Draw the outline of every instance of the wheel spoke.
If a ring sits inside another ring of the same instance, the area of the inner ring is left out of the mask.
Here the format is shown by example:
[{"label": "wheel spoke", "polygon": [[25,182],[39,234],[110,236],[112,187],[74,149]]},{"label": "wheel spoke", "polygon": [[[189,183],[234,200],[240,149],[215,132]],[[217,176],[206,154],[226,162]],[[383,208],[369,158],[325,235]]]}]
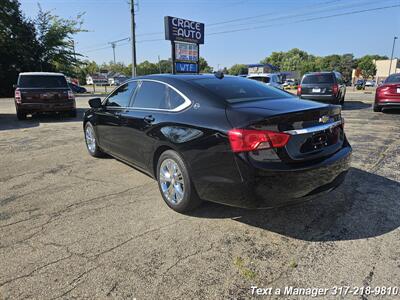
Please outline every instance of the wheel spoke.
[{"label": "wheel spoke", "polygon": [[172,178],[171,180],[170,172],[169,174],[168,171],[164,169],[163,168],[160,172],[160,179],[164,182],[171,182]]},{"label": "wheel spoke", "polygon": [[172,204],[176,205],[184,198],[185,194],[185,183],[182,172],[178,164],[171,158],[166,158],[161,164],[159,171],[159,182],[165,199]]}]

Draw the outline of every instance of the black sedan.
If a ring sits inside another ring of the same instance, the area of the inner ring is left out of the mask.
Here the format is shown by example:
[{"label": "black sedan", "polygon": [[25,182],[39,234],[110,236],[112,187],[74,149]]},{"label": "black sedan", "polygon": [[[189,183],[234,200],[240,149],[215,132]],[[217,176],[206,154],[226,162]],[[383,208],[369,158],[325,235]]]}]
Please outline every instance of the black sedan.
[{"label": "black sedan", "polygon": [[87,148],[90,154],[97,157],[106,153],[142,171],[157,180],[162,197],[172,209],[181,212],[193,209],[205,200],[241,207],[254,208],[268,208],[306,200],[336,188],[344,179],[348,169],[352,149],[345,136],[340,106],[301,100],[287,93],[255,81],[234,76],[212,75],[153,75],[133,79],[116,88],[103,102],[98,97],[89,101],[91,108],[84,115],[84,130]]},{"label": "black sedan", "polygon": [[69,82],[68,84],[71,90],[75,93],[85,93],[87,92],[86,88],[83,87],[73,83]]}]

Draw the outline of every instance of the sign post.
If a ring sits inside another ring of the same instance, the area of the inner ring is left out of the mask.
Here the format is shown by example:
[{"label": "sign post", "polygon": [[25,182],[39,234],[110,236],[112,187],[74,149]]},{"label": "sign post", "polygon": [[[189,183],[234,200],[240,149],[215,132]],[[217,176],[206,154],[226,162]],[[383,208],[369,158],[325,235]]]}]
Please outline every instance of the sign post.
[{"label": "sign post", "polygon": [[165,39],[171,41],[172,69],[173,74],[180,73],[199,73],[200,70],[199,65],[199,45],[204,43],[204,24],[197,22],[174,17],[167,16],[164,18],[165,28]]}]

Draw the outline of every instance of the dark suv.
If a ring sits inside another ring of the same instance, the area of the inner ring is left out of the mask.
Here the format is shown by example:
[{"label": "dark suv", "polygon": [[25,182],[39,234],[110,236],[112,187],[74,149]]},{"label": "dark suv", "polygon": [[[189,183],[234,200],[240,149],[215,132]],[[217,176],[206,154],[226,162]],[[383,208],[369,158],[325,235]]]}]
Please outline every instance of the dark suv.
[{"label": "dark suv", "polygon": [[17,117],[20,120],[26,119],[27,114],[50,112],[66,112],[72,117],[76,117],[76,105],[74,95],[68,84],[64,75],[60,73],[31,72],[27,73],[20,73],[16,87],[15,94],[15,102]]},{"label": "dark suv", "polygon": [[336,72],[316,72],[314,73],[308,73],[304,75],[299,86],[298,85],[297,94],[300,98],[302,98],[335,104],[344,104],[344,100],[346,91],[346,86],[344,82],[340,73]]}]

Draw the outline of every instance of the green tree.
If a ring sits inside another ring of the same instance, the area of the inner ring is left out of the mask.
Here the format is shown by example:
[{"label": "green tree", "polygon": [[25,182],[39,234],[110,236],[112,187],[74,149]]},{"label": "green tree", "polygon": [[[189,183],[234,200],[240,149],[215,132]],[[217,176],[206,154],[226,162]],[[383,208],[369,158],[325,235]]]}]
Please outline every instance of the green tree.
[{"label": "green tree", "polygon": [[10,96],[13,92],[13,84],[15,84],[19,73],[25,71],[39,71],[38,59],[39,61],[38,51],[39,45],[36,39],[36,31],[33,22],[26,20],[20,9],[20,3],[16,0],[0,0],[0,87],[0,95],[5,96]]},{"label": "green tree", "polygon": [[158,64],[160,74],[161,73],[172,73],[172,60],[170,59],[166,60],[160,60]]},{"label": "green tree", "polygon": [[74,46],[73,35],[86,30],[82,29],[83,20],[82,18],[84,14],[80,14],[74,19],[64,19],[52,14],[51,12],[42,10],[41,6],[39,4],[39,11],[35,23],[37,34],[37,40],[40,46],[39,49],[39,60],[42,71],[59,71],[71,76],[76,76],[77,72],[77,68],[80,63],[79,58],[81,55],[74,52]]},{"label": "green tree", "polygon": [[238,75],[247,74],[248,72],[248,67],[246,65],[242,64],[236,64],[232,66],[229,68],[228,73],[231,75]]},{"label": "green tree", "polygon": [[370,55],[365,55],[358,60],[357,65],[357,66],[361,71],[362,76],[366,79],[372,77],[376,74],[376,67],[374,61],[374,56]]},{"label": "green tree", "polygon": [[209,66],[207,61],[202,57],[199,58],[199,63],[200,73],[211,73],[213,72],[213,68]]},{"label": "green tree", "polygon": [[293,48],[287,52],[272,52],[272,54],[259,62],[262,63],[267,63],[279,68],[282,71],[297,71],[301,75],[307,72],[314,71],[316,67],[315,61],[317,57],[310,55],[306,52],[297,48]]},{"label": "green tree", "polygon": [[137,65],[137,75],[141,76],[142,75],[156,74],[159,73],[159,69],[157,64],[149,62],[150,61],[145,60],[145,61]]}]

